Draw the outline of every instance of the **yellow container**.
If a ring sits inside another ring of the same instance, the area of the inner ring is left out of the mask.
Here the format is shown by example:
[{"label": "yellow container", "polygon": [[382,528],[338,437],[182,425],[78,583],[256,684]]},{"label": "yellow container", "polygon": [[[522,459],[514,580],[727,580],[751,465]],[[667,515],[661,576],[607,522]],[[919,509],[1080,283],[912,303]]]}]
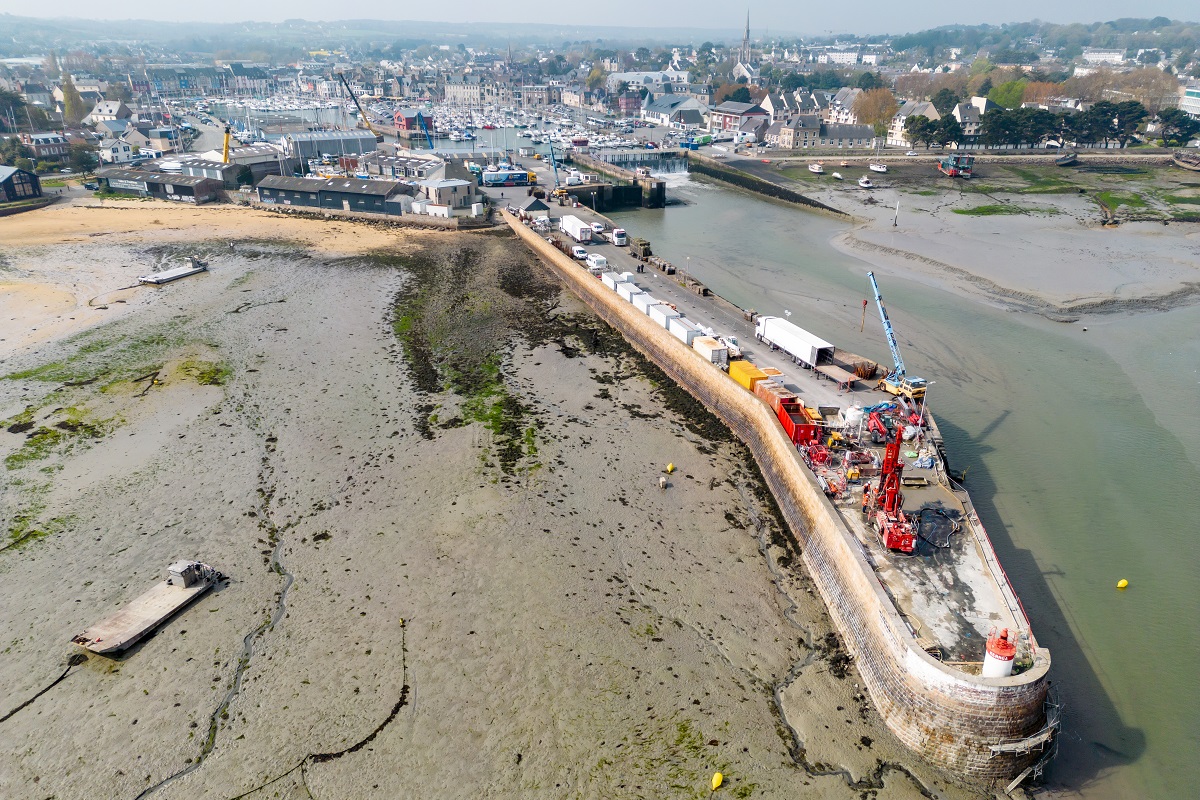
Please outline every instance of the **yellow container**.
[{"label": "yellow container", "polygon": [[743,360],[730,361],[729,368],[729,375],[740,385],[752,392],[755,384],[767,378],[766,374],[751,362]]}]

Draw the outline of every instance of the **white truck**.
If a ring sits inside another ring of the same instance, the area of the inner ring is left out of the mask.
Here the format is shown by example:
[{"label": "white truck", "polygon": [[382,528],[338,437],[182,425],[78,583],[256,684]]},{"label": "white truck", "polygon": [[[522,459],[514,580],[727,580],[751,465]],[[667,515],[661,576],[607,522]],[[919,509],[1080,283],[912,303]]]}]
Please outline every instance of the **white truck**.
[{"label": "white truck", "polygon": [[578,218],[572,215],[566,215],[560,219],[559,229],[579,243],[590,243],[592,238],[593,231],[589,224]]},{"label": "white truck", "polygon": [[816,366],[822,356],[833,357],[834,345],[797,326],[782,318],[766,316],[756,319],[756,338],[774,349],[780,349],[808,368]]},{"label": "white truck", "polygon": [[693,339],[692,348],[707,360],[722,369],[727,369],[729,361],[729,350],[715,338],[706,336],[698,336]]}]

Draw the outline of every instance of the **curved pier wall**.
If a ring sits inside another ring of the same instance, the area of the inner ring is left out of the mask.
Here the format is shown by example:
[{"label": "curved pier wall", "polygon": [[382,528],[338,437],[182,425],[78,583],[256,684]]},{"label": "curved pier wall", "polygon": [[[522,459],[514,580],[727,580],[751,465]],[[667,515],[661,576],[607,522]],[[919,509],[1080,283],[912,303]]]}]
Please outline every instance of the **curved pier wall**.
[{"label": "curved pier wall", "polygon": [[991,745],[1030,736],[1044,727],[1049,652],[1035,645],[1033,666],[1018,676],[990,679],[953,670],[921,649],[885,592],[862,551],[768,407],[669,334],[529,228],[506,216],[518,236],[596,313],[727,424],[751,450],[801,550],[803,558],[860,673],[869,694],[887,725],[904,743],[928,761],[972,781],[989,782],[1014,777],[1039,754],[992,753]]}]

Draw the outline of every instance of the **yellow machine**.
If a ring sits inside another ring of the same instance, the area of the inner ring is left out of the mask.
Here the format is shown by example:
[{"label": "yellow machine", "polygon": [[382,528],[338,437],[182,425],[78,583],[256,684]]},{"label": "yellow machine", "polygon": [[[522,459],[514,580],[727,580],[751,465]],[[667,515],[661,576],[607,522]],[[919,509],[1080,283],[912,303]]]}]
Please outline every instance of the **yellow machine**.
[{"label": "yellow machine", "polygon": [[336,73],[359,113],[361,123],[375,136],[377,143],[382,143],[385,137],[377,131],[373,126],[366,112],[362,107],[341,70],[337,70]]},{"label": "yellow machine", "polygon": [[229,164],[229,160],[231,136],[231,128],[227,125],[224,130],[224,136],[222,156],[222,163]]}]

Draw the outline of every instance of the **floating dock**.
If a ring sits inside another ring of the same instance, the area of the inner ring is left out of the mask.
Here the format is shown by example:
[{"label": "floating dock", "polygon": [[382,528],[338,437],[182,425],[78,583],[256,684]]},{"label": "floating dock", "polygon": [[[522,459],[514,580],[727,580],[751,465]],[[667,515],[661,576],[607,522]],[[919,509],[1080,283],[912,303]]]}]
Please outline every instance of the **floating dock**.
[{"label": "floating dock", "polygon": [[147,275],[139,276],[138,281],[143,284],[160,285],[207,271],[208,267],[206,262],[192,256],[186,265]]},{"label": "floating dock", "polygon": [[212,567],[197,561],[179,561],[168,567],[169,577],[129,603],[126,607],[115,614],[93,625],[72,639],[74,643],[96,654],[108,654],[126,649],[145,637],[161,624],[205,592],[224,576]]}]

